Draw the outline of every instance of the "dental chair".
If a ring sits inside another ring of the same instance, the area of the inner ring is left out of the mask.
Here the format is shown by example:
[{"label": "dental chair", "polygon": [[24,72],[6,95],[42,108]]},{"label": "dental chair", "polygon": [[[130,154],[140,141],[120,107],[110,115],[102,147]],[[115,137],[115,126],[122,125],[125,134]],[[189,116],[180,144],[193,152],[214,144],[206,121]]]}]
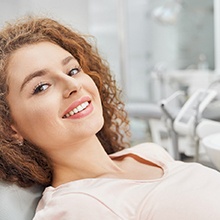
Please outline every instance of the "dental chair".
[{"label": "dental chair", "polygon": [[207,154],[215,168],[220,171],[220,122],[218,121],[204,119],[197,127],[196,132],[198,136],[200,139],[200,147],[206,148],[205,149]]},{"label": "dental chair", "polygon": [[22,188],[14,184],[7,183],[2,181],[0,181],[0,219],[3,220],[30,220],[33,218],[37,204],[40,198],[43,190],[43,188],[39,187]]}]

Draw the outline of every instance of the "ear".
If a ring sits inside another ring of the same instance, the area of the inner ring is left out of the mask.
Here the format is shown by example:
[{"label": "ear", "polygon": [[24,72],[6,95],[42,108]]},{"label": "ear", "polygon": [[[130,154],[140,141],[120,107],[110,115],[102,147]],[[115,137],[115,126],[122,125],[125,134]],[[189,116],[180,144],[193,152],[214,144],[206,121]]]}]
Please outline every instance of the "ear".
[{"label": "ear", "polygon": [[11,127],[14,132],[12,136],[12,137],[20,143],[23,143],[24,139],[23,137],[18,130],[14,125],[11,125]]}]

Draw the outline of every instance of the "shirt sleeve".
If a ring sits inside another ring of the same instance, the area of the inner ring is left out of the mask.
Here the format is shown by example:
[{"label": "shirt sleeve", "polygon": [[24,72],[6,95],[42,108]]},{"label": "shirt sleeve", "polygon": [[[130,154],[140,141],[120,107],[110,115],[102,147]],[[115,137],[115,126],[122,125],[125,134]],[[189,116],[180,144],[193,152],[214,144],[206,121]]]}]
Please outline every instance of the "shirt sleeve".
[{"label": "shirt sleeve", "polygon": [[118,220],[123,219],[113,211],[107,206],[96,198],[90,195],[83,193],[69,193],[71,194],[66,194],[50,200],[43,209],[37,211],[33,220],[52,220],[56,219],[63,220],[88,220],[86,219],[95,220],[101,219],[110,220]]}]

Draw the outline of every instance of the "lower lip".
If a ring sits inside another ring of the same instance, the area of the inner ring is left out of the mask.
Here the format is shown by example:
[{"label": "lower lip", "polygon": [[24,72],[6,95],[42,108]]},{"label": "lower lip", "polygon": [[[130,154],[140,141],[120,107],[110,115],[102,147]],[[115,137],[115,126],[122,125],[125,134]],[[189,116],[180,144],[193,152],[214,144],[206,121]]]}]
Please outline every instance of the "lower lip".
[{"label": "lower lip", "polygon": [[83,110],[78,113],[75,114],[65,119],[78,119],[83,118],[87,116],[92,112],[94,107],[93,106],[90,102],[89,105]]}]

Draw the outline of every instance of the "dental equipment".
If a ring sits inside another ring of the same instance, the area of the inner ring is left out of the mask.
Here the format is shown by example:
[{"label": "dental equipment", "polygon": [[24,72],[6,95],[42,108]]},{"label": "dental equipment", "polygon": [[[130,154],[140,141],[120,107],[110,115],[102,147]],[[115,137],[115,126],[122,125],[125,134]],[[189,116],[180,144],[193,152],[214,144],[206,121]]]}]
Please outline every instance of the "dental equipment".
[{"label": "dental equipment", "polygon": [[217,92],[213,90],[205,89],[207,90],[201,89],[199,89],[188,99],[182,108],[174,121],[174,130],[178,133],[183,135],[187,135],[191,136],[194,140],[195,146],[195,161],[198,162],[199,158],[199,139],[196,133],[196,128],[200,121],[201,121],[202,115],[203,112],[209,103],[214,99],[217,94]]},{"label": "dental equipment", "polygon": [[174,157],[174,159],[178,160],[180,159],[179,148],[178,139],[178,135],[173,126],[173,125],[176,115],[174,111],[170,111],[172,110],[168,107],[172,101],[173,101],[180,96],[183,96],[184,94],[184,92],[180,91],[178,91],[176,92],[166,99],[162,100],[160,104],[162,110],[164,114],[167,118],[169,122],[167,124],[169,136],[171,137],[172,145],[172,152],[169,153]]},{"label": "dental equipment", "polygon": [[218,121],[211,120],[207,119],[205,119],[197,126],[196,130],[197,134],[200,139],[200,145],[205,149],[209,159],[214,166],[214,168],[217,168],[220,172],[220,122]]},{"label": "dental equipment", "polygon": [[199,89],[189,98],[180,111],[174,121],[174,128],[177,133],[184,135],[189,135],[194,136],[195,134],[195,129],[199,122],[200,122],[202,115],[202,113],[209,103],[214,99],[217,94],[217,92],[213,90],[209,90]]}]

